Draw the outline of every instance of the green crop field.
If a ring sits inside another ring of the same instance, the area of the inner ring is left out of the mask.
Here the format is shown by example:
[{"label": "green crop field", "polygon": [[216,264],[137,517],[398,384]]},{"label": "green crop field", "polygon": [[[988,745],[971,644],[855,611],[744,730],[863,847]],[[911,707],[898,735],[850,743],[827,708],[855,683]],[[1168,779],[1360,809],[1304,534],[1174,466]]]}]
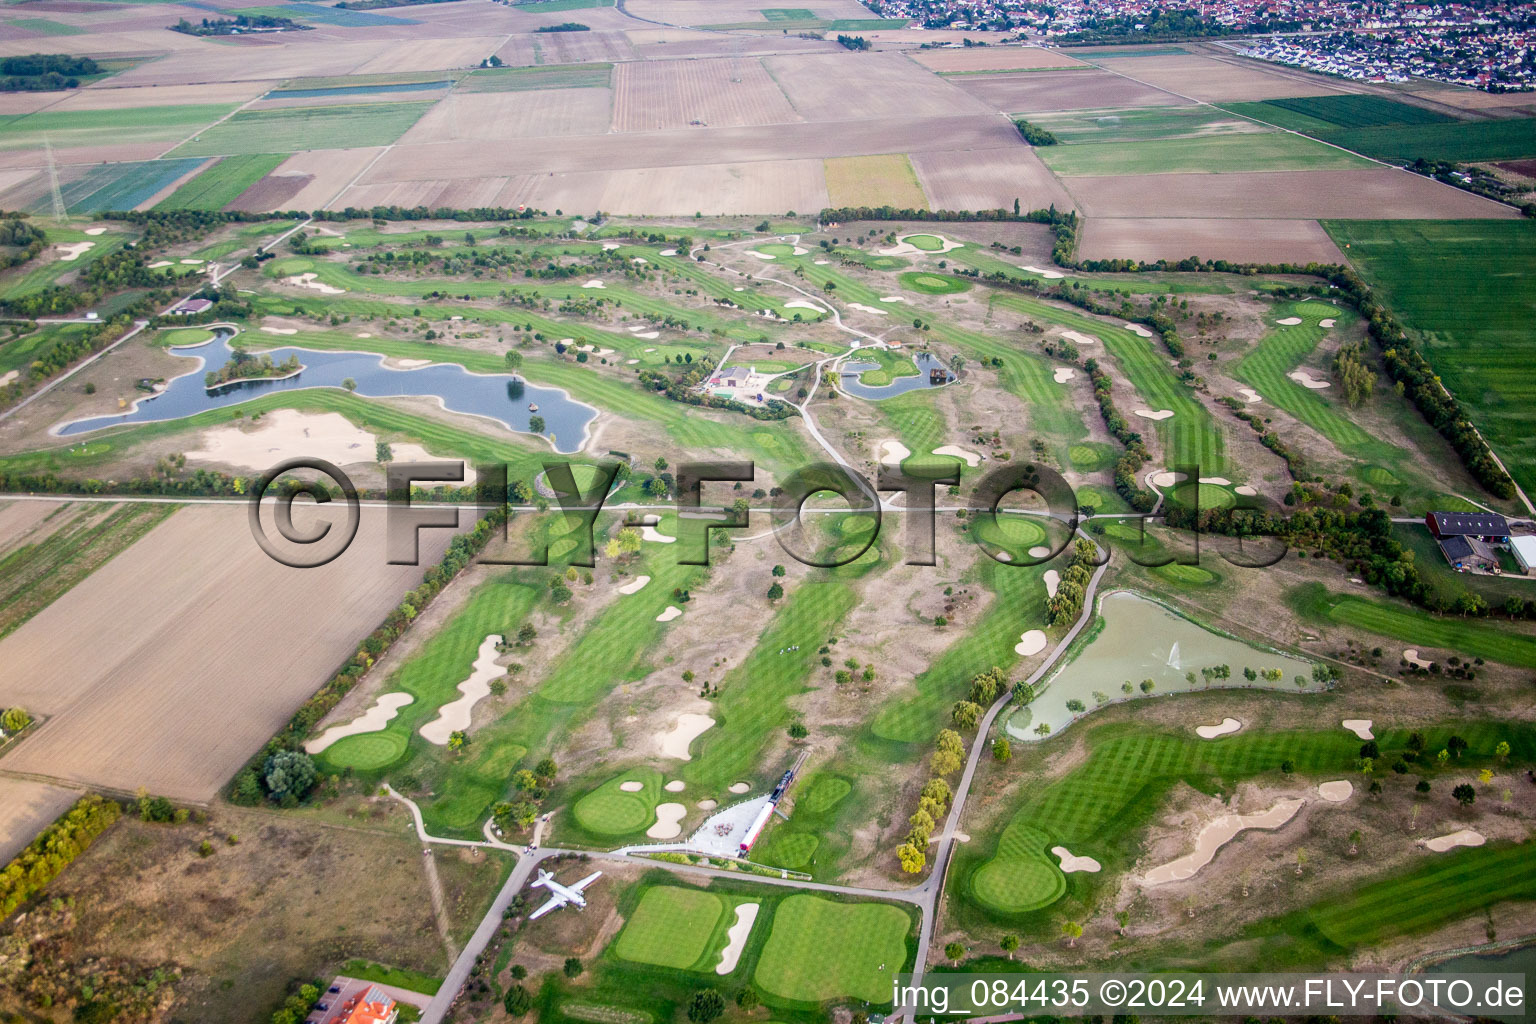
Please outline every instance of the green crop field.
[{"label": "green crop field", "polygon": [[1244,118],[1233,117],[1208,106],[1191,107],[1165,107],[1027,114],[1031,122],[1051,132],[1062,144],[1143,142],[1162,139],[1262,133],[1267,129]]},{"label": "green crop field", "polygon": [[1195,138],[1166,138],[1127,144],[1119,142],[1089,143],[1045,147],[1035,150],[1052,171],[1063,176],[1110,175],[1148,175],[1177,172],[1224,173],[1254,171],[1347,169],[1371,166],[1369,162],[1353,154],[1289,132],[1239,135],[1208,135]]},{"label": "green crop field", "polygon": [[839,903],[802,893],[784,899],[774,913],[771,933],[764,947],[753,980],[768,994],[796,1002],[815,1003],[847,997],[882,1005],[890,1002],[892,976],[905,967],[908,957],[906,939],[912,923],[908,912],[896,906],[876,903]]},{"label": "green crop field", "polygon": [[[654,769],[639,767],[622,773],[583,796],[575,803],[572,812],[577,822],[591,834],[607,837],[628,835],[644,831],[656,821],[656,808],[663,800],[662,775]],[[637,791],[627,791],[622,787],[628,782],[639,782],[642,788]]]},{"label": "green crop field", "polygon": [[726,915],[726,901],[712,892],[682,887],[657,885],[645,889],[636,908],[626,921],[612,948],[614,954],[629,961],[685,970],[695,967],[704,957],[716,934],[716,926]]},{"label": "green crop field", "polygon": [[1510,623],[1488,622],[1457,616],[1437,616],[1410,606],[1329,593],[1321,582],[1294,586],[1285,597],[1295,610],[1314,621],[1332,621],[1396,639],[1411,647],[1442,649],[1467,657],[1478,657],[1524,668],[1536,668],[1536,637],[1515,631]]},{"label": "green crop field", "polygon": [[[198,166],[201,160],[197,158],[182,158],[118,164],[106,163],[92,166],[83,177],[64,184],[61,193],[69,213],[92,213],[107,210],[128,210],[132,209]],[[43,197],[33,204],[36,212],[44,212],[48,207],[50,199]]]},{"label": "green crop field", "polygon": [[1322,131],[1373,127],[1456,123],[1455,118],[1429,109],[1379,96],[1363,94],[1336,94],[1319,96],[1277,99],[1259,102],[1226,102],[1219,105],[1224,109],[1290,130],[1310,134]]},{"label": "green crop field", "polygon": [[297,152],[303,150],[357,148],[386,145],[394,142],[420,118],[432,104],[425,102],[398,102],[325,107],[297,107],[240,112],[172,151],[174,156],[207,156]]},{"label": "green crop field", "polygon": [[12,18],[5,19],[5,23],[14,27],[36,32],[46,36],[67,36],[83,34],[86,30],[80,27],[42,18]]},{"label": "green crop field", "polygon": [[175,142],[194,134],[200,126],[211,124],[235,108],[231,105],[189,105],[130,108],[118,110],[46,111],[0,118],[0,150],[43,149],[45,137],[55,149],[99,144],[106,132],[115,143],[142,142]]},{"label": "green crop field", "polygon": [[157,205],[155,209],[219,210],[239,197],[246,189],[271,172],[287,158],[281,154],[249,154],[222,158],[184,184]]},{"label": "green crop field", "polygon": [[1472,221],[1328,221],[1324,226],[1380,297],[1422,341],[1425,354],[1448,389],[1465,405],[1471,418],[1524,489],[1536,492],[1536,334],[1530,329],[1536,312],[1536,279],[1527,269],[1536,263],[1536,222],[1525,220],[1476,220]]},{"label": "green crop field", "polygon": [[528,91],[550,89],[589,88],[607,88],[611,83],[613,65],[605,62],[587,64],[539,66],[516,68],[479,69],[462,78],[457,87],[460,92],[475,92]]}]

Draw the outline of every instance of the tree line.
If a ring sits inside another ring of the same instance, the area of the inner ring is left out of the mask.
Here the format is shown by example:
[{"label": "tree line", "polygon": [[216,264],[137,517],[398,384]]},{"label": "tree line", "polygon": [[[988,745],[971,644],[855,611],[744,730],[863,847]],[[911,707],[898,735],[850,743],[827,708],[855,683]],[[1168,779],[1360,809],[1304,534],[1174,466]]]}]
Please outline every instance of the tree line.
[{"label": "tree line", "polygon": [[117,802],[92,794],[83,797],[67,812],[44,830],[0,872],[0,919],[7,917],[31,896],[40,892],[121,816],[122,808]]}]

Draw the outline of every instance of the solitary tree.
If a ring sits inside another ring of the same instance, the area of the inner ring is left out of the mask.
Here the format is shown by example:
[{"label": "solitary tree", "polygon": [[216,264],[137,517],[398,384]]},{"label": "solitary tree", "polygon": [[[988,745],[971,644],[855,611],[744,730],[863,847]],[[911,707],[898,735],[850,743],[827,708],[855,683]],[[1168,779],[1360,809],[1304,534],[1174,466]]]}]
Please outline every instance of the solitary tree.
[{"label": "solitary tree", "polygon": [[948,959],[957,963],[963,959],[966,953],[965,947],[960,942],[950,942],[945,947],[945,954]]},{"label": "solitary tree", "polygon": [[1011,742],[1007,739],[1001,737],[993,741],[992,750],[994,760],[1000,763],[1007,763],[1011,758]]},{"label": "solitary tree", "polygon": [[791,723],[788,729],[788,735],[793,739],[799,740],[804,739],[809,735],[809,731],[806,725],[800,721],[796,721]]},{"label": "solitary tree", "polygon": [[688,1020],[694,1024],[709,1024],[721,1016],[725,1008],[724,999],[719,992],[713,989],[702,989],[695,992],[690,1000],[687,1012]]},{"label": "solitary tree", "polygon": [[525,987],[520,984],[515,984],[507,992],[504,998],[504,1008],[509,1015],[516,1017],[524,1016],[532,1008],[533,1002],[532,997]]},{"label": "solitary tree", "polygon": [[1069,947],[1075,946],[1075,940],[1083,934],[1083,928],[1081,924],[1072,921],[1068,921],[1063,924],[1063,933],[1069,938]]},{"label": "solitary tree", "polygon": [[1453,798],[1463,807],[1469,807],[1475,802],[1476,794],[1474,787],[1467,783],[1463,783],[1458,785],[1453,789],[1452,794]]},{"label": "solitary tree", "polygon": [[31,715],[21,707],[15,707],[5,710],[0,716],[0,728],[9,734],[15,734],[26,728],[32,721]]},{"label": "solitary tree", "polygon": [[1002,937],[1000,941],[1000,948],[1007,954],[1012,961],[1014,952],[1019,948],[1020,940],[1018,936],[1010,933]]},{"label": "solitary tree", "polygon": [[584,967],[579,958],[571,957],[565,960],[563,968],[563,972],[566,977],[574,979],[583,973]]}]

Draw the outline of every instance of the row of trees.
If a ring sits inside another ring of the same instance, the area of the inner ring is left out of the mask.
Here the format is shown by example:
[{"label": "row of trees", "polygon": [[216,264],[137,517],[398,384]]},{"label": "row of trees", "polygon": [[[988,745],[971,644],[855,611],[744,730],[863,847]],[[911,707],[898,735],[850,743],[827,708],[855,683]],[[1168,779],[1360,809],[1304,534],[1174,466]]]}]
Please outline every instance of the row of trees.
[{"label": "row of trees", "polygon": [[1074,541],[1074,551],[1067,568],[1060,580],[1055,595],[1050,598],[1047,605],[1047,623],[1051,625],[1066,625],[1076,620],[1082,611],[1088,585],[1098,560],[1097,548],[1092,541],[1081,538]]},{"label": "row of trees", "polygon": [[5,918],[32,895],[40,891],[93,843],[122,813],[121,805],[93,794],[82,797],[72,809],[42,831],[29,845],[0,872],[0,919]]},{"label": "row of trees", "polygon": [[1141,486],[1139,476],[1141,470],[1150,457],[1150,453],[1140,433],[1132,429],[1114,403],[1112,391],[1113,381],[1094,358],[1090,358],[1085,365],[1101,415],[1108,430],[1125,448],[1112,470],[1115,490],[1137,512],[1148,513],[1157,505],[1157,497],[1153,492]]}]

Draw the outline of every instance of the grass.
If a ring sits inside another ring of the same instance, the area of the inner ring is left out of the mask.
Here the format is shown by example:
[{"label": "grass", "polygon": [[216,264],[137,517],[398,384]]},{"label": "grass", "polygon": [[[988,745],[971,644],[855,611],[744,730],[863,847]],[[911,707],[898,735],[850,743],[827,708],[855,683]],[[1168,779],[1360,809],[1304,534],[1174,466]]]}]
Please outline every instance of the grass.
[{"label": "grass", "polygon": [[841,903],[806,894],[797,894],[782,900],[774,914],[771,930],[754,975],[754,982],[772,996],[797,1002],[819,1002],[842,998],[860,999],[877,1004],[889,1003],[893,974],[904,967],[908,958],[906,938],[912,926],[909,914],[899,907],[880,903]]},{"label": "grass", "polygon": [[100,144],[105,134],[115,142],[174,142],[193,134],[200,126],[209,124],[230,113],[234,106],[225,104],[188,104],[180,105],[101,110],[45,111],[0,118],[0,150],[42,149],[45,138],[56,149]]},{"label": "grass", "polygon": [[297,152],[303,150],[355,148],[386,145],[394,142],[420,118],[432,104],[425,102],[401,102],[337,106],[285,108],[240,112],[174,150],[173,156],[207,156]]},{"label": "grass", "polygon": [[1086,143],[1038,148],[1036,152],[1053,172],[1062,176],[1113,175],[1148,175],[1179,172],[1231,173],[1258,171],[1344,169],[1369,167],[1370,163],[1356,155],[1296,134],[1284,133],[1209,135],[1192,138],[1165,138],[1127,144],[1120,142]]},{"label": "grass", "polygon": [[1234,118],[1206,106],[1192,107],[1164,107],[1029,114],[1029,120],[1054,134],[1062,144],[1147,142],[1153,140],[1188,137],[1255,133],[1264,130],[1250,121]]},{"label": "grass", "polygon": [[518,3],[513,5],[515,10],[537,13],[553,13],[574,10],[581,10],[614,6],[614,0],[535,0],[535,2]]},{"label": "grass", "polygon": [[1290,130],[1311,134],[1320,131],[1368,127],[1456,123],[1455,118],[1428,109],[1379,96],[1362,94],[1337,94],[1320,96],[1278,99],[1260,102],[1237,102],[1220,104],[1227,110]]},{"label": "grass", "polygon": [[[201,158],[182,158],[133,163],[101,164],[91,167],[83,177],[63,185],[61,193],[69,213],[92,213],[108,210],[129,210],[144,202],[183,175],[196,168],[201,162]],[[50,200],[44,196],[32,204],[39,213],[49,207]],[[79,265],[82,260],[77,260],[65,267]]]},{"label": "grass", "polygon": [[945,244],[943,239],[937,236],[928,234],[915,234],[903,237],[905,242],[922,251],[931,252],[942,250]]},{"label": "grass", "polygon": [[60,506],[52,515],[70,516],[69,521],[40,541],[18,547],[0,559],[0,637],[9,634],[170,516],[178,506],[166,504],[129,503],[120,505]]},{"label": "grass", "polygon": [[6,24],[23,29],[41,33],[46,36],[67,36],[83,34],[86,30],[77,26],[70,25],[42,18],[12,18],[6,20]]},{"label": "grass", "polygon": [[825,842],[835,850],[841,838],[835,834],[837,813],[853,791],[856,784],[853,779],[823,771],[800,783],[792,805],[792,815],[788,822],[773,820],[751,852],[751,860],[766,865],[794,870],[811,870],[816,855]]},{"label": "grass", "polygon": [[[662,776],[653,769],[640,767],[622,773],[577,800],[571,810],[576,820],[587,832],[598,836],[613,837],[640,834],[656,821],[656,807],[663,801]],[[634,792],[624,791],[623,785],[631,781],[641,783],[642,789]]]},{"label": "grass", "polygon": [[233,9],[229,13],[256,16],[285,17],[308,23],[348,28],[374,27],[418,23],[410,18],[367,11],[353,11],[319,3],[301,2],[289,2],[279,4]]},{"label": "grass", "polygon": [[610,85],[613,65],[608,63],[589,63],[587,64],[539,66],[520,68],[479,69],[464,77],[458,84],[458,91],[473,92],[529,91],[548,89],[591,88],[606,88]]},{"label": "grass", "polygon": [[156,209],[219,210],[236,199],[249,187],[271,172],[287,158],[282,154],[245,154],[221,159],[181,186],[169,196],[156,205]]},{"label": "grass", "polygon": [[874,362],[878,368],[861,372],[858,377],[859,383],[872,387],[882,387],[890,385],[898,377],[917,376],[918,370],[911,356],[901,352],[896,352],[886,349],[870,349],[860,351],[855,358],[859,362]]},{"label": "grass", "polygon": [[725,901],[713,892],[677,886],[653,886],[645,889],[635,910],[627,919],[612,948],[616,955],[629,961],[685,970],[695,967],[703,958],[727,909]]},{"label": "grass", "polygon": [[1330,593],[1322,583],[1308,583],[1289,589],[1285,598],[1293,609],[1312,621],[1333,622],[1396,639],[1409,646],[1450,650],[1466,657],[1477,657],[1523,668],[1536,668],[1536,637],[1514,631],[1513,626],[1460,617],[1437,616],[1410,606]]},{"label": "grass", "polygon": [[1536,491],[1536,336],[1530,329],[1536,310],[1536,279],[1526,269],[1536,263],[1536,222],[1525,220],[1476,220],[1468,221],[1328,221],[1324,226],[1380,297],[1415,334],[1445,386],[1466,406],[1469,415],[1525,490]]},{"label": "grass", "polygon": [[891,206],[900,209],[928,209],[928,200],[907,155],[897,154],[829,158],[823,161],[830,205],[834,207]]},{"label": "grass", "polygon": [[955,294],[967,291],[971,288],[970,282],[955,276],[917,271],[908,271],[898,275],[898,280],[903,287],[915,292],[933,295]]},{"label": "grass", "polygon": [[[692,786],[723,790],[727,785],[756,774],[762,750],[774,741],[793,716],[788,704],[790,698],[808,690],[811,675],[819,666],[817,652],[858,600],[853,589],[843,581],[806,581],[787,594],[758,638],[750,656],[720,681],[721,695],[714,701],[717,724],[695,741],[693,759],[683,765],[681,776]],[[785,651],[796,644],[800,650]]]},{"label": "grass", "polygon": [[400,988],[429,995],[435,995],[441,986],[443,979],[407,969],[387,966],[356,958],[342,966],[342,972],[345,976]]},{"label": "grass", "polygon": [[1355,129],[1326,133],[1323,137],[1329,142],[1380,160],[1408,163],[1418,159],[1464,162],[1528,158],[1536,155],[1536,117],[1517,117],[1501,120]]}]

